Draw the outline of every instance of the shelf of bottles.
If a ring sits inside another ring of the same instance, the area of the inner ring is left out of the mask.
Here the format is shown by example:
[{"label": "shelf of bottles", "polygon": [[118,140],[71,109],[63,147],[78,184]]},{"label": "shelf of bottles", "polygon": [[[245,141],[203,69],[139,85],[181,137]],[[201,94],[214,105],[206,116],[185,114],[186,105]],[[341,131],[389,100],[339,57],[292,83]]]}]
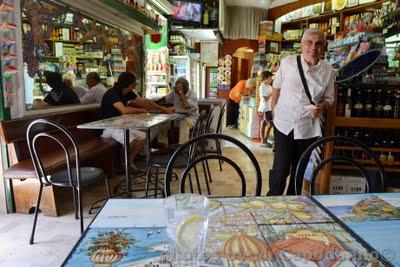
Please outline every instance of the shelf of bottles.
[{"label": "shelf of bottles", "polygon": [[[336,113],[336,130],[335,135],[346,136],[356,139],[364,143],[374,151],[384,165],[390,167],[389,169],[385,168],[386,171],[395,172],[400,172],[400,85],[382,84],[376,83],[372,84],[358,83],[340,85],[338,91],[338,97]],[[342,145],[337,145],[335,148],[335,154],[349,156],[366,166],[371,165],[372,161],[367,154],[360,151],[360,148]],[[342,168],[341,164],[335,167]]]}]

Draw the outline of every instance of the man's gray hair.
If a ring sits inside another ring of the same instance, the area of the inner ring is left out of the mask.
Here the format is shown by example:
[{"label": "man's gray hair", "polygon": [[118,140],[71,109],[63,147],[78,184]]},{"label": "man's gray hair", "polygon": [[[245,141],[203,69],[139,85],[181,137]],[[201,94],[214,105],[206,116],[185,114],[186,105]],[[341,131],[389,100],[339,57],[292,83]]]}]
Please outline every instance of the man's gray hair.
[{"label": "man's gray hair", "polygon": [[176,80],[175,85],[178,83],[181,83],[184,87],[186,93],[189,89],[189,84],[188,80],[184,77],[180,77]]},{"label": "man's gray hair", "polygon": [[324,33],[319,29],[310,28],[306,30],[305,31],[302,37],[301,42],[304,42],[309,36],[314,35],[319,35],[320,37],[324,42],[325,43],[326,41]]}]

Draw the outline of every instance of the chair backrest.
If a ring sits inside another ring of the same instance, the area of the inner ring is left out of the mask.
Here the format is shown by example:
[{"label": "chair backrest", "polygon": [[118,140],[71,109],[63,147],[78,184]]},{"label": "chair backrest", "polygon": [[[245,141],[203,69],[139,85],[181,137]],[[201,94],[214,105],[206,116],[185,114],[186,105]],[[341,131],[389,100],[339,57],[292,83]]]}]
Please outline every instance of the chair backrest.
[{"label": "chair backrest", "polygon": [[[207,142],[207,140],[212,140],[219,141],[223,140],[234,145],[247,155],[247,157],[251,162],[254,168],[256,178],[255,195],[260,197],[262,186],[262,176],[260,167],[257,160],[252,152],[245,145],[235,138],[221,134],[205,134],[196,137],[181,145],[174,153],[169,161],[166,171],[164,183],[165,183],[165,195],[167,196],[171,195],[171,189],[170,184],[172,180],[174,170],[173,169],[175,162],[182,151],[196,143],[200,143]],[[240,166],[228,156],[213,154],[208,154],[204,153],[199,155],[190,162],[183,171],[181,176],[179,189],[181,193],[185,193],[185,184],[189,175],[189,181],[191,184],[190,173],[193,169],[196,175],[196,180],[199,193],[201,192],[201,186],[197,178],[198,173],[196,167],[197,165],[202,164],[210,160],[220,160],[232,166],[233,168],[239,176],[241,183],[241,195],[246,196],[246,179]],[[209,184],[207,178],[205,180],[208,188]],[[205,176],[205,171],[203,167]]]},{"label": "chair backrest", "polygon": [[324,137],[311,144],[301,156],[296,169],[295,184],[296,195],[301,193],[301,187],[298,188],[298,184],[304,176],[310,157],[312,153],[317,147],[321,147],[328,143],[332,142],[333,144],[338,143],[342,145],[350,145],[360,149],[368,155],[377,169],[380,189],[378,190],[373,190],[377,187],[372,185],[372,179],[362,164],[356,160],[350,157],[334,155],[319,162],[318,162],[312,172],[311,179],[311,188],[310,193],[314,195],[315,183],[316,177],[325,164],[336,162],[344,162],[353,165],[356,169],[360,171],[363,176],[366,180],[366,192],[375,191],[383,192],[385,188],[386,177],[383,166],[374,152],[365,144],[355,139],[343,136],[331,136],[327,137]]},{"label": "chair backrest", "polygon": [[[43,145],[43,139],[49,139],[46,141],[52,140],[51,145],[60,146],[56,148],[61,148],[65,155],[69,186],[80,187],[80,176],[79,153],[78,146],[67,129],[63,126],[49,120],[43,119],[38,119],[31,122],[28,127],[26,133],[26,138],[36,174],[41,184],[49,185],[53,183],[49,177],[50,173],[43,165],[41,158],[41,154],[38,150],[38,146]],[[72,176],[72,168],[75,166],[77,181],[75,185]],[[39,142],[40,139],[41,145]]]},{"label": "chair backrest", "polygon": [[216,133],[221,133],[222,129],[222,120],[225,112],[226,104],[224,103],[221,107],[220,112],[218,118],[217,126],[216,131]]},{"label": "chair backrest", "polygon": [[203,134],[211,133],[210,132],[210,128],[214,117],[213,112],[215,108],[214,106],[211,106],[210,110],[208,112],[206,119],[205,126]]}]

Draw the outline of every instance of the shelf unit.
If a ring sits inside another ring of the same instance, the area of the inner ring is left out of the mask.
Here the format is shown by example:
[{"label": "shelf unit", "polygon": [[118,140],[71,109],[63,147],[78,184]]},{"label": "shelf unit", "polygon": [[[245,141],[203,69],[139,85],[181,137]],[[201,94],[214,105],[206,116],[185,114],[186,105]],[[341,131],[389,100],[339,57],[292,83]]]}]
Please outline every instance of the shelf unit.
[{"label": "shelf unit", "polygon": [[134,19],[139,22],[145,26],[149,29],[151,29],[157,31],[161,30],[161,25],[160,27],[157,23],[133,8],[132,8],[121,1],[115,0],[101,0],[103,3]]},{"label": "shelf unit", "polygon": [[[353,7],[346,8],[340,11],[331,11],[308,17],[297,19],[287,22],[282,23],[281,28],[281,32],[283,33],[287,30],[295,29],[298,30],[303,30],[309,27],[311,23],[324,23],[328,22],[331,18],[337,17],[339,24],[336,28],[336,32],[344,32],[344,27],[345,17],[349,16],[369,10],[377,9],[382,7],[382,3],[386,2],[381,0],[379,1],[363,4]],[[297,42],[300,42],[299,38],[294,40],[288,39],[290,40],[282,40],[282,44],[289,44]],[[333,34],[326,34],[326,39],[333,39],[335,35]]]},{"label": "shelf unit", "polygon": [[[400,119],[374,118],[350,117],[346,117],[336,116],[336,112],[339,88],[338,84],[335,84],[335,104],[328,110],[328,119],[326,123],[327,127],[326,135],[329,136],[337,134],[337,128],[346,129],[356,128],[358,130],[372,131],[379,133],[382,131],[386,132],[391,131],[396,131],[400,130]],[[358,170],[353,166],[342,163],[337,162],[326,167],[320,177],[321,181],[319,185],[319,189],[327,193],[330,180],[329,180],[332,170]],[[325,149],[324,154],[324,158],[328,158],[336,152],[347,154],[363,150],[359,147],[355,147],[346,145],[338,145],[328,144]],[[371,150],[379,156],[379,154],[383,154],[387,155],[390,151],[394,156],[400,154],[400,149],[397,145],[390,147],[389,145],[377,146],[370,146]],[[388,174],[392,173],[395,175],[400,172],[400,161],[396,156],[394,161],[380,160],[384,167],[384,171]],[[362,164],[367,171],[375,172],[377,169],[373,164],[372,160],[366,159],[361,159],[357,157],[353,157],[353,159]],[[371,84],[366,84],[348,83],[348,87],[357,87],[362,89],[371,88]],[[382,88],[386,88],[388,85],[378,83],[373,85]],[[395,87],[400,88],[400,85],[389,85],[390,89],[391,88]]]}]

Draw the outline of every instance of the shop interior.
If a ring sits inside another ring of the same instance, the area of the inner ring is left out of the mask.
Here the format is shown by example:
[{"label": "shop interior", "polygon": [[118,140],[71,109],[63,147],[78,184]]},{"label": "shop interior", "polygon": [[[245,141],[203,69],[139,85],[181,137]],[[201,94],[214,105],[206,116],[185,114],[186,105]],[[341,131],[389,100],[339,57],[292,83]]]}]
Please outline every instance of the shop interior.
[{"label": "shop interior", "polygon": [[[400,192],[400,0],[394,0],[180,0],[0,0],[1,85],[0,108],[1,174],[30,155],[26,143],[26,127],[31,119],[52,116],[74,128],[86,122],[86,117],[97,118],[101,102],[43,105],[52,90],[45,77],[47,72],[58,72],[80,100],[90,89],[88,74],[96,72],[106,90],[113,87],[121,73],[130,72],[136,74],[137,82],[133,90],[141,97],[157,101],[173,91],[178,79],[185,78],[198,99],[199,109],[211,110],[210,133],[222,133],[236,138],[253,152],[261,168],[263,185],[261,195],[265,196],[268,191],[269,171],[272,167],[275,149],[273,130],[264,138],[260,138],[260,87],[263,83],[262,73],[268,71],[275,75],[285,57],[301,53],[302,36],[306,29],[321,29],[326,39],[325,53],[321,59],[331,65],[335,73],[334,102],[324,114],[323,136],[349,137],[363,143],[375,154],[374,158],[359,147],[342,143],[330,144],[317,151],[315,158],[346,157],[363,167],[372,178],[372,183],[379,183],[379,171],[374,160],[375,156],[384,168],[385,192]],[[51,266],[68,265],[67,257],[80,237],[70,191],[56,189],[53,185],[46,189],[45,204],[38,219],[37,244],[30,246],[28,242],[37,196],[37,179],[19,177],[12,179],[3,175],[0,184],[0,249],[0,266]],[[367,192],[365,179],[353,164],[333,162],[324,166],[315,181],[315,191],[321,194],[351,194]],[[116,169],[107,159],[124,156],[95,146],[84,148],[97,154],[88,162],[96,162],[112,173],[111,186],[119,186],[124,180],[123,163]],[[241,98],[234,125],[230,124],[229,94],[238,83],[251,78],[253,85],[249,92]],[[86,213],[90,203],[104,197],[102,181],[84,193],[84,221],[86,227],[97,215]],[[226,195],[227,190],[235,190],[239,183],[221,180],[215,194]],[[396,243],[397,255],[388,266],[400,266],[400,244]],[[234,159],[240,161],[242,155],[229,147],[222,147]],[[138,261],[133,266],[171,266]],[[240,167],[246,174],[251,173],[246,162]],[[220,162],[211,163],[211,170],[219,170]],[[217,144],[207,144],[211,150],[221,149]],[[173,189],[179,192],[179,181],[174,181]],[[86,142],[93,136],[89,134],[78,141]],[[97,266],[130,266],[128,262],[113,265]],[[144,190],[133,197],[144,198]],[[223,266],[265,266],[261,265],[228,265]],[[395,210],[400,214],[400,200]],[[172,136],[180,130],[175,126]],[[16,243],[9,245],[14,236]],[[155,198],[158,195],[156,181]],[[139,162],[136,167],[147,163]],[[157,145],[150,151],[159,149]]]}]

